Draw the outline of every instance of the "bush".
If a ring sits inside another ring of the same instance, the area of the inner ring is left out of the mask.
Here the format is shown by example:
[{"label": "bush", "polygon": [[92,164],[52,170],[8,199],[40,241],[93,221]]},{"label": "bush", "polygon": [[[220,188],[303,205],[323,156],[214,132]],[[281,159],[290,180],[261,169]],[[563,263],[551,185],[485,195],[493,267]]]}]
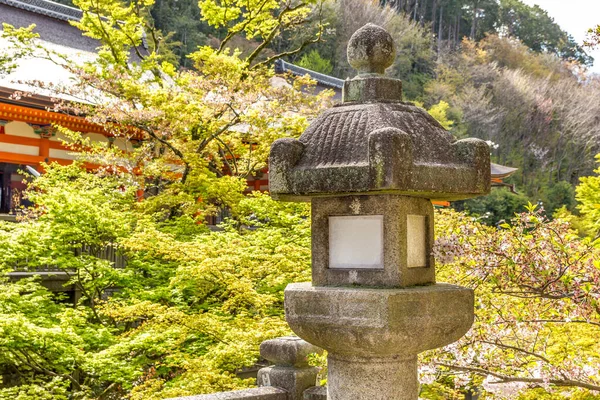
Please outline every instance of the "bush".
[{"label": "bush", "polygon": [[478,216],[482,222],[488,225],[496,225],[502,222],[507,221],[513,218],[515,214],[524,211],[525,207],[528,203],[528,198],[521,194],[516,194],[504,189],[492,190],[488,196],[480,197],[463,201],[459,201],[452,204],[453,208],[459,211],[465,211],[474,216]]}]

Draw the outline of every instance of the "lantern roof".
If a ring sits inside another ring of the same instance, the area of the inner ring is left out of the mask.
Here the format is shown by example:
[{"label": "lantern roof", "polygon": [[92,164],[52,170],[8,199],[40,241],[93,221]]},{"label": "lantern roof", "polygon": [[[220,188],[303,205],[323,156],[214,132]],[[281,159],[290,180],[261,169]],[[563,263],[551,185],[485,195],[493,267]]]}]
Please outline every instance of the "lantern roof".
[{"label": "lantern roof", "polygon": [[270,156],[270,192],[277,198],[300,201],[319,196],[391,193],[433,199],[455,200],[477,196],[490,192],[490,153],[488,145],[480,139],[466,139],[458,141],[423,109],[402,101],[402,81],[384,76],[385,71],[395,60],[395,46],[391,35],[379,26],[367,24],[352,35],[348,45],[348,61],[359,73],[355,78],[344,82],[342,103],[322,113],[298,139],[280,139],[274,143]]}]

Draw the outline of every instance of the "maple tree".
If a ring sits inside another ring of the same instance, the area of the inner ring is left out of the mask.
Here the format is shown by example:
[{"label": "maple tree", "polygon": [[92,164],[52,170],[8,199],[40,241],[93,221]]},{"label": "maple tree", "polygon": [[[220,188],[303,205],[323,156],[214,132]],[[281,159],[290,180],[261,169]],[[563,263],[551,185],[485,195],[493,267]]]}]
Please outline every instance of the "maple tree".
[{"label": "maple tree", "polygon": [[[38,398],[45,399],[108,399],[113,398],[154,399],[245,388],[254,384],[253,379],[241,379],[234,373],[257,362],[259,344],[264,340],[290,333],[283,317],[283,290],[288,282],[309,280],[310,232],[307,206],[278,203],[261,194],[241,199],[235,210],[236,220],[223,225],[221,231],[211,232],[190,218],[185,224],[183,217],[171,224],[157,221],[144,213],[132,190],[123,190],[124,178],[87,173],[80,165],[47,166],[47,173],[34,181],[28,193],[36,205],[20,224],[4,223],[0,225],[0,269],[2,273],[0,303],[0,369],[7,380],[0,385],[0,399]],[[45,289],[39,277],[12,281],[5,273],[39,268],[50,268],[68,276],[67,287],[72,285],[82,294],[75,307],[60,296]],[[118,269],[98,252],[108,246],[116,248],[128,261]]]}]

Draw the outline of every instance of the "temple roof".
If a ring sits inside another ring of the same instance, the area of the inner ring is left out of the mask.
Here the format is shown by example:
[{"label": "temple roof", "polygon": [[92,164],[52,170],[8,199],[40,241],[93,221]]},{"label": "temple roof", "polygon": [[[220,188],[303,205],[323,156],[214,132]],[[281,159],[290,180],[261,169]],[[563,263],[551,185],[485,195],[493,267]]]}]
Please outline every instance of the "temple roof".
[{"label": "temple roof", "polygon": [[36,25],[34,32],[39,34],[42,41],[56,45],[79,51],[94,53],[99,45],[97,40],[82,35],[82,32],[76,27],[69,24],[69,21],[77,20],[81,19],[82,11],[77,9],[49,1],[45,0],[0,0],[0,22],[7,23],[16,27],[27,27],[32,24]]},{"label": "temple roof", "polygon": [[[69,21],[79,21],[84,13],[79,9],[47,0],[0,0],[0,23],[7,23],[16,27],[27,27],[35,23],[34,31],[39,35],[39,39],[45,48],[65,56],[75,62],[80,63],[95,60],[97,50],[100,45],[99,41],[83,35],[77,27],[71,25]],[[0,101],[36,107],[49,106],[48,101],[51,97],[59,97],[65,100],[80,102],[84,100],[64,95],[58,96],[50,90],[42,89],[31,83],[38,80],[47,86],[55,85],[70,86],[74,76],[64,68],[49,60],[32,57],[19,60],[17,68],[8,75],[0,75]],[[16,101],[8,97],[15,91],[34,93],[38,98],[32,103],[40,103],[35,105],[31,104],[33,99],[22,97]],[[9,45],[8,40],[0,38],[0,49],[7,49]],[[139,61],[138,57],[132,52],[130,60],[134,62]]]},{"label": "temple roof", "polygon": [[[40,42],[49,50],[65,55],[70,59],[80,62],[93,60],[99,43],[97,40],[84,36],[79,29],[69,24],[69,21],[78,20],[83,16],[81,10],[45,0],[0,0],[0,23],[7,23],[16,27],[26,27],[32,24],[36,25],[34,32],[38,33]],[[15,90],[48,97],[57,97],[52,91],[41,89],[30,83],[34,81],[40,81],[46,85],[64,85],[68,86],[74,76],[64,68],[48,60],[37,58],[25,58],[19,60],[17,68],[8,75],[0,76],[0,100],[5,101],[10,101],[9,97]],[[22,96],[20,100],[11,102],[25,105],[30,99]],[[8,41],[0,38],[0,48],[8,48]],[[60,96],[66,100],[81,101],[67,96]]]},{"label": "temple roof", "polygon": [[324,74],[307,69],[285,61],[281,59],[277,59],[275,63],[275,68],[277,73],[284,73],[288,72],[294,75],[299,76],[303,76],[307,74],[319,84],[332,88],[341,90],[343,88],[344,80]]},{"label": "temple roof", "polygon": [[84,13],[79,9],[54,2],[46,0],[0,0],[0,4],[4,4],[13,7],[22,9],[45,16],[65,21],[79,21]]}]

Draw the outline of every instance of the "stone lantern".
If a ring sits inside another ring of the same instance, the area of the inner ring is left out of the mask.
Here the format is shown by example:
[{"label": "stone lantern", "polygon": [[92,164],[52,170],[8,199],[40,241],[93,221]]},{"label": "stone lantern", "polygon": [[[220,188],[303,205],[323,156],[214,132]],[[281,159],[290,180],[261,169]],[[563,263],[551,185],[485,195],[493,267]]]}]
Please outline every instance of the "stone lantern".
[{"label": "stone lantern", "polygon": [[272,145],[269,164],[270,191],[275,198],[290,201],[312,201],[312,283],[290,284],[285,291],[286,319],[294,332],[303,339],[328,351],[328,400],[418,399],[417,353],[454,342],[466,333],[474,319],[474,295],[471,289],[435,282],[435,267],[432,252],[434,225],[432,199],[456,200],[487,194],[490,188],[490,158],[487,143],[477,139],[454,141],[451,135],[424,110],[402,101],[402,84],[400,80],[384,77],[383,72],[394,62],[395,46],[388,31],[369,23],[352,35],[348,45],[348,61],[360,74],[344,84],[342,103],[320,115],[298,139],[279,139]]}]

